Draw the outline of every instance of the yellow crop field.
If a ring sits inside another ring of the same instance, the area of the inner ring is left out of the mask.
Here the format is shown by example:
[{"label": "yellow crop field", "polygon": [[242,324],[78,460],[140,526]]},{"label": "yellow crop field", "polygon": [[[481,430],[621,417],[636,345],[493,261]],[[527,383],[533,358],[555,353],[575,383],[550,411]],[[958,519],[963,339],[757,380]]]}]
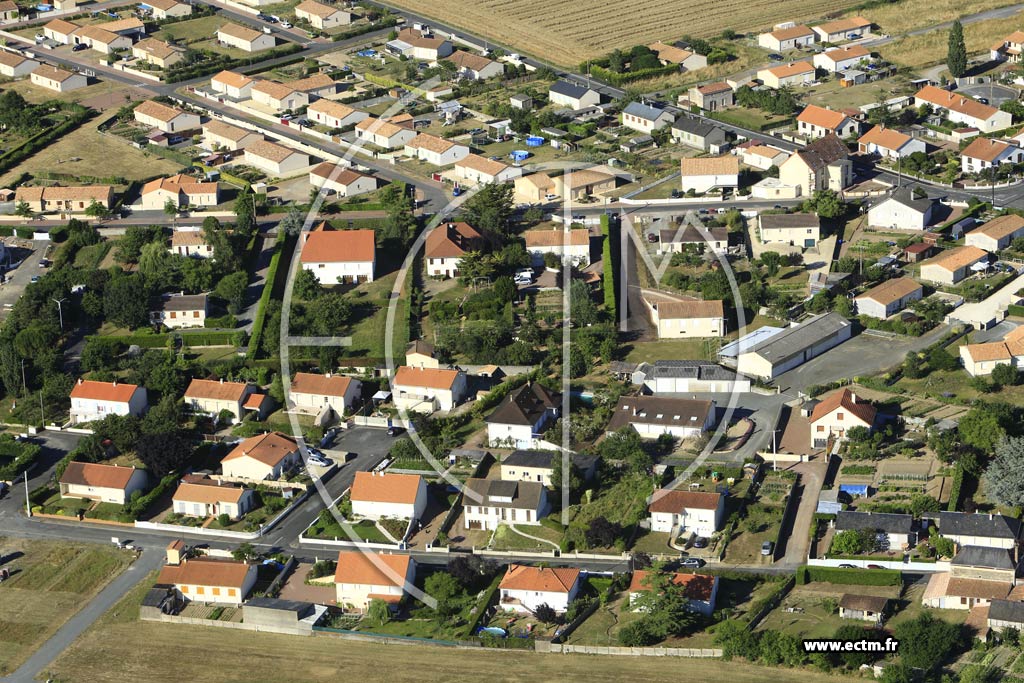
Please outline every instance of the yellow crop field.
[{"label": "yellow crop field", "polygon": [[[850,12],[847,16],[861,15],[878,26],[881,32],[891,35],[897,35],[951,21],[968,13],[973,14],[1013,4],[1013,0],[973,0],[966,4],[961,0],[905,0],[895,3],[887,4],[861,12]],[[1011,32],[1016,27],[1008,29],[1007,33]]]},{"label": "yellow crop field", "polygon": [[565,66],[574,66],[585,60],[601,56],[613,49],[651,43],[657,40],[674,40],[685,34],[702,37],[716,36],[726,28],[742,32],[767,28],[782,21],[802,21],[837,14],[854,4],[855,0],[721,0],[698,2],[686,0],[640,0],[628,4],[590,0],[554,2],[539,0],[392,0],[390,4],[442,21],[449,25],[512,47],[521,52]]},{"label": "yellow crop field", "polygon": [[[948,47],[948,30],[940,30],[904,38],[880,48],[882,55],[896,63],[913,67],[918,67],[941,62],[946,58]],[[969,55],[987,52],[990,46],[1016,29],[1016,23],[1005,19],[992,19],[964,25],[965,44]]]}]

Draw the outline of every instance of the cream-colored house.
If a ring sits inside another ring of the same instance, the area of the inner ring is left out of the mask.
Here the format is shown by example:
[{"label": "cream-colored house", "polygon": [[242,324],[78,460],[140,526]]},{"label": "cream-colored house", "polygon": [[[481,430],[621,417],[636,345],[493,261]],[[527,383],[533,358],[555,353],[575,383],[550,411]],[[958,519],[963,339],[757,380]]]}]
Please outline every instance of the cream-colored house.
[{"label": "cream-colored house", "polygon": [[41,64],[37,61],[11,52],[0,51],[0,75],[9,78],[21,78],[29,75]]},{"label": "cream-colored house", "polygon": [[654,492],[648,507],[651,530],[656,532],[684,534],[707,538],[722,528],[725,514],[725,496],[717,492],[702,492],[659,489]]},{"label": "cream-colored house", "polygon": [[353,516],[373,519],[390,518],[416,520],[421,517],[426,508],[428,500],[427,483],[420,475],[380,472],[356,472],[350,492]]},{"label": "cream-colored house", "polygon": [[418,136],[415,130],[401,126],[385,120],[372,117],[368,117],[356,124],[355,130],[357,139],[374,145],[383,149],[397,149],[403,147]]},{"label": "cream-colored house", "polygon": [[645,298],[645,303],[658,332],[659,339],[714,338],[725,336],[726,328],[723,302],[719,300],[709,301],[650,301]]},{"label": "cream-colored house", "polygon": [[300,260],[302,268],[313,273],[321,285],[354,284],[373,281],[376,259],[375,232],[369,229],[347,230],[331,230],[325,221],[311,231],[304,233]]},{"label": "cream-colored house", "polygon": [[174,0],[146,0],[145,5],[150,8],[153,18],[159,20],[175,17],[179,17],[190,16],[192,12],[192,5]]},{"label": "cream-colored house", "polygon": [[301,454],[294,439],[278,432],[270,432],[243,440],[227,455],[221,460],[222,472],[225,477],[254,481],[260,481],[268,479],[275,480],[301,463]]},{"label": "cream-colored house", "polygon": [[187,407],[193,412],[216,417],[225,411],[231,413],[234,422],[240,421],[243,417],[246,404],[251,394],[258,393],[256,387],[250,384],[241,382],[226,382],[222,379],[218,380],[193,379],[186,390],[183,398]]},{"label": "cream-colored house", "polygon": [[100,25],[88,25],[80,28],[72,34],[72,42],[77,45],[84,45],[103,54],[110,54],[116,50],[131,49],[133,40],[129,37],[107,30]]},{"label": "cream-colored house", "polygon": [[779,180],[783,185],[797,188],[797,196],[812,196],[815,191],[827,189],[840,192],[853,183],[853,166],[845,143],[832,133],[815,140],[793,154],[779,166]]},{"label": "cream-colored house", "polygon": [[311,0],[303,0],[294,10],[296,18],[306,20],[315,28],[319,30],[327,30],[352,23],[352,14],[339,8]]},{"label": "cream-colored house", "polygon": [[1018,327],[1007,334],[1003,340],[994,342],[960,345],[960,357],[965,370],[972,376],[978,376],[989,375],[997,365],[1001,364],[1019,368],[1024,366],[1024,327]]},{"label": "cream-colored house", "polygon": [[582,268],[590,264],[590,234],[588,229],[584,228],[566,230],[559,229],[532,229],[523,233],[527,252],[531,255],[532,261],[535,266],[543,265],[545,254],[553,254],[560,259],[567,255],[575,266]]},{"label": "cream-colored house", "polygon": [[421,340],[410,342],[406,349],[405,356],[405,365],[410,367],[419,368],[427,368],[438,369],[440,366],[439,360],[435,357],[434,347],[430,344]]},{"label": "cream-colored house", "polygon": [[774,89],[797,86],[814,81],[815,77],[815,67],[808,61],[799,61],[787,65],[763,69],[757,72],[757,77],[765,86]]},{"label": "cream-colored house", "polygon": [[208,298],[206,294],[189,295],[182,294],[165,294],[154,304],[149,312],[150,324],[159,325],[172,329],[204,327],[208,309]]},{"label": "cream-colored house", "polygon": [[274,81],[259,79],[254,84],[251,93],[253,102],[260,104],[276,113],[281,113],[287,110],[293,111],[309,104],[309,98],[306,93],[295,89],[292,86]]},{"label": "cream-colored house", "polygon": [[276,43],[274,36],[234,23],[226,23],[218,29],[216,34],[217,40],[225,45],[247,52],[255,52],[273,48]]},{"label": "cream-colored house", "polygon": [[24,186],[18,187],[15,192],[15,203],[26,202],[32,211],[41,213],[48,212],[68,212],[81,213],[94,203],[108,209],[112,207],[114,199],[114,191],[112,186],[99,185],[70,187],[60,186],[34,186],[30,187]]},{"label": "cream-colored house", "polygon": [[241,605],[257,581],[257,565],[229,560],[202,558],[186,559],[177,565],[167,565],[163,567],[157,580],[156,586],[174,587],[185,598],[193,602],[235,605]]},{"label": "cream-colored house", "polygon": [[204,147],[213,151],[222,149],[232,151],[237,151],[257,142],[264,140],[264,136],[260,133],[237,127],[218,120],[212,120],[202,125]]},{"label": "cream-colored house", "polygon": [[134,110],[134,117],[137,122],[156,128],[166,133],[177,133],[194,130],[200,127],[200,117],[193,113],[152,100],[141,102]]},{"label": "cream-colored house", "polygon": [[213,91],[238,100],[247,99],[252,96],[252,90],[256,82],[254,79],[239,73],[225,70],[215,75],[210,82]]},{"label": "cream-colored house", "polygon": [[512,181],[522,175],[522,168],[507,165],[502,162],[494,160],[475,154],[470,154],[454,164],[454,173],[457,178],[475,184],[486,184]]},{"label": "cream-colored house", "polygon": [[242,486],[226,485],[211,479],[206,479],[199,483],[184,481],[180,483],[172,497],[172,508],[174,512],[183,515],[202,518],[226,514],[233,520],[237,520],[251,510],[254,504],[254,495],[252,490]]},{"label": "cream-colored house", "polygon": [[993,219],[967,233],[965,237],[965,245],[976,247],[991,252],[999,251],[1006,248],[1016,239],[1024,236],[1024,218],[1015,214],[1007,214]]},{"label": "cream-colored house", "polygon": [[297,411],[318,414],[328,407],[340,418],[351,413],[359,404],[362,391],[362,384],[359,380],[340,375],[326,375],[298,372],[293,377],[288,397]]},{"label": "cream-colored house", "polygon": [[70,393],[70,414],[71,422],[76,423],[90,422],[103,419],[109,415],[129,415],[141,418],[148,408],[148,399],[146,387],[116,381],[108,382],[86,380],[79,378]]},{"label": "cream-colored house", "polygon": [[974,246],[963,246],[947,250],[932,258],[921,263],[920,270],[920,278],[927,281],[949,285],[954,285],[970,275],[972,266],[988,260],[988,253],[982,249]]},{"label": "cream-colored house", "polygon": [[132,55],[136,58],[154,65],[160,68],[165,69],[181,61],[184,57],[184,49],[154,38],[147,38],[137,43],[132,46]]},{"label": "cream-colored house", "polygon": [[856,309],[858,314],[865,315],[880,319],[885,319],[907,307],[910,303],[920,300],[923,296],[923,287],[911,278],[905,277],[901,277],[888,280],[855,297]]},{"label": "cream-colored house", "polygon": [[310,159],[308,155],[266,140],[260,140],[248,145],[244,150],[244,163],[255,167],[275,177],[284,177],[295,174],[310,166]]},{"label": "cream-colored house", "polygon": [[141,192],[141,204],[143,209],[155,210],[164,208],[169,200],[178,208],[187,207],[213,207],[219,203],[218,182],[204,182],[190,176],[179,174],[174,176],[155,179],[144,185]]},{"label": "cream-colored house", "polygon": [[519,177],[514,180],[514,195],[516,203],[534,204],[548,202],[548,196],[554,196],[555,182],[550,176],[544,173],[534,173]]},{"label": "cream-colored house", "polygon": [[363,174],[348,168],[345,168],[329,162],[324,162],[309,170],[309,184],[316,188],[326,188],[328,194],[333,193],[340,197],[349,197],[377,190],[377,179],[373,176]]},{"label": "cream-colored house", "polygon": [[199,258],[211,258],[214,251],[212,245],[208,243],[201,230],[175,230],[172,234],[169,252],[174,255]]},{"label": "cream-colored house", "polygon": [[60,44],[67,45],[72,44],[72,35],[81,27],[77,24],[63,19],[54,19],[47,23],[42,28],[42,33],[46,39],[51,40]]},{"label": "cream-colored house", "polygon": [[457,370],[402,367],[398,368],[391,382],[394,405],[413,411],[431,413],[437,410],[449,411],[468,397],[467,379],[464,372]]},{"label": "cream-colored house", "polygon": [[805,248],[814,247],[820,240],[820,219],[815,213],[797,213],[793,214],[762,214],[758,217],[759,225],[759,236],[763,244],[784,244]]},{"label": "cream-colored house", "polygon": [[467,252],[478,250],[483,247],[483,238],[477,230],[465,222],[438,224],[427,237],[425,245],[425,256],[427,275],[431,277],[459,277],[459,262]]},{"label": "cream-colored house", "polygon": [[45,64],[41,64],[30,73],[30,81],[34,84],[47,89],[62,93],[85,87],[89,84],[86,76],[80,73],[72,72]]},{"label": "cream-colored house", "polygon": [[123,505],[128,502],[135,491],[143,491],[147,482],[147,471],[133,467],[72,461],[67,466],[59,481],[60,494],[64,498],[76,498]]},{"label": "cream-colored house", "polygon": [[436,166],[444,166],[453,164],[465,158],[470,152],[469,147],[443,138],[425,133],[421,133],[405,144],[404,154]]},{"label": "cream-colored house", "polygon": [[380,600],[393,607],[397,606],[405,595],[407,586],[412,586],[415,579],[415,561],[408,555],[396,555],[354,550],[344,550],[339,552],[335,575],[336,601],[345,611],[366,612],[372,600]]},{"label": "cream-colored house", "polygon": [[789,22],[772,31],[759,34],[758,43],[760,47],[777,52],[786,51],[810,45],[816,42],[816,33],[805,25],[794,25]]},{"label": "cream-colored house", "polygon": [[844,388],[822,399],[815,407],[810,418],[811,434],[811,448],[825,448],[831,438],[843,439],[851,427],[863,427],[869,430],[873,428],[877,412],[871,404],[862,400],[854,393],[848,389]]},{"label": "cream-colored house", "polygon": [[682,158],[680,162],[680,178],[682,191],[703,194],[715,189],[721,190],[739,188],[739,161],[736,156],[728,155],[714,157]]},{"label": "cream-colored house", "polygon": [[308,119],[329,128],[336,129],[349,128],[368,118],[368,114],[341,103],[326,99],[320,99],[308,106],[306,114]]},{"label": "cream-colored house", "polygon": [[842,112],[813,105],[807,105],[797,117],[797,127],[799,134],[807,138],[819,138],[831,133],[844,138],[859,132],[859,122]]}]

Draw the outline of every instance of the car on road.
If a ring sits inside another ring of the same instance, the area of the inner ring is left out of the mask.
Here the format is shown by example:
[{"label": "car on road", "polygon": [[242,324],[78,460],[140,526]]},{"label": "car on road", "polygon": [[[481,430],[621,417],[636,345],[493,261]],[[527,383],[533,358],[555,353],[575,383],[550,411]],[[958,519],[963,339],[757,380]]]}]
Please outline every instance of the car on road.
[{"label": "car on road", "polygon": [[838,568],[849,569],[855,569],[856,567],[857,566],[848,563],[838,564]]},{"label": "car on road", "polygon": [[292,24],[286,21],[281,21],[280,24],[282,28],[286,29],[290,29],[293,27]]},{"label": "car on road", "polygon": [[696,537],[693,542],[693,547],[699,549],[706,548],[709,542],[707,538],[703,537]]},{"label": "car on road", "polygon": [[774,548],[774,542],[770,541],[765,541],[761,547],[761,556],[767,556],[772,555]]},{"label": "car on road", "polygon": [[33,283],[37,283],[41,280],[41,276],[37,275],[33,275],[35,276],[32,276],[30,282]]},{"label": "car on road", "polygon": [[990,104],[988,99],[983,97],[980,97],[976,99],[982,104],[986,105]]},{"label": "car on road", "polygon": [[545,195],[545,200],[548,201],[552,201],[558,199],[559,196],[555,194],[549,193]]},{"label": "car on road", "polygon": [[869,564],[865,566],[869,569],[884,569],[884,567],[880,565],[874,564]]},{"label": "car on road", "polygon": [[783,56],[779,54],[774,53],[767,56],[769,60],[774,62],[783,61]]},{"label": "car on road", "polygon": [[688,557],[681,561],[680,566],[686,568],[700,568],[705,565],[705,561],[699,558]]}]

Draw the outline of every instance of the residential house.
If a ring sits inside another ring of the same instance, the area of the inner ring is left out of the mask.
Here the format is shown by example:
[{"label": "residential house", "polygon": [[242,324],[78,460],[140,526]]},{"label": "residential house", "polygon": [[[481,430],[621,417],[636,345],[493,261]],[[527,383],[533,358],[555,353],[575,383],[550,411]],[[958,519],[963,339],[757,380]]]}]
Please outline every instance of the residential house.
[{"label": "residential house", "polygon": [[132,45],[132,56],[162,69],[166,69],[184,59],[184,49],[154,38],[148,38]]},{"label": "residential house", "polygon": [[797,188],[797,196],[811,196],[818,190],[830,190],[840,192],[853,183],[853,167],[846,144],[834,134],[829,134],[813,141],[793,154],[780,166],[779,180],[785,185]]},{"label": "residential house", "polygon": [[408,555],[398,555],[370,552],[362,550],[341,550],[337,559],[335,575],[336,601],[346,611],[366,612],[373,600],[381,600],[394,610],[404,597],[408,586],[412,586],[415,580],[416,568],[415,561]]},{"label": "residential house", "polygon": [[644,439],[656,439],[665,433],[681,439],[700,436],[713,427],[716,421],[715,401],[703,400],[646,396],[623,396],[619,400],[606,430],[610,434],[629,425]]},{"label": "residential house", "polygon": [[150,307],[149,318],[151,324],[158,325],[173,329],[204,327],[207,316],[208,306],[208,294],[187,295],[182,293],[179,294],[164,294]]},{"label": "residential house", "polygon": [[42,28],[42,34],[47,39],[63,45],[68,45],[72,44],[72,35],[81,27],[77,24],[63,19],[54,19],[47,23]]},{"label": "residential house", "polygon": [[837,43],[858,38],[869,32],[873,23],[860,16],[828,22],[812,28],[821,42]]},{"label": "residential house", "polygon": [[528,175],[518,177],[514,181],[514,198],[517,203],[533,204],[547,202],[549,195],[553,195],[555,188],[555,182],[550,176],[544,173],[533,173]]},{"label": "residential house", "polygon": [[672,139],[676,142],[695,149],[706,152],[710,151],[714,154],[720,153],[727,145],[726,133],[722,128],[695,118],[685,117],[677,119],[672,125],[671,130]]},{"label": "residential house", "polygon": [[1024,54],[1024,32],[1020,31],[1015,31],[1004,39],[994,44],[990,49],[990,59],[993,61],[1005,61],[1014,64],[1021,63],[1021,55]]},{"label": "residential house", "polygon": [[833,438],[840,439],[844,438],[851,427],[863,427],[872,430],[878,412],[870,403],[860,400],[855,393],[845,387],[823,398],[814,408],[809,420],[811,429],[811,447],[824,449]]},{"label": "residential house", "polygon": [[727,155],[715,157],[684,158],[680,159],[681,187],[684,192],[693,192],[697,194],[703,194],[715,189],[723,190],[727,188],[736,189],[739,185],[739,160],[734,156]]},{"label": "residential house", "polygon": [[[552,487],[552,477],[557,464],[563,458],[563,454],[555,451],[523,450],[516,450],[501,459],[500,468],[500,477],[502,481],[520,481],[537,482],[546,487]],[[580,477],[585,481],[590,480],[597,474],[597,466],[599,458],[595,456],[585,456],[573,453],[570,457],[571,465],[579,471]]]},{"label": "residential house", "polygon": [[10,52],[0,51],[0,75],[9,78],[21,78],[29,75],[40,66],[40,62],[33,59],[29,59],[21,55]]},{"label": "residential house", "polygon": [[459,273],[459,262],[467,252],[479,250],[483,245],[483,238],[477,230],[465,222],[448,222],[437,226],[428,234],[425,245],[426,272],[429,277],[457,277]]},{"label": "residential house", "polygon": [[955,576],[952,572],[937,572],[930,575],[928,583],[922,596],[922,604],[931,608],[971,610],[975,607],[989,607],[994,603],[1008,599],[1014,587],[1012,582],[979,579]]},{"label": "residential house", "polygon": [[718,111],[733,106],[735,102],[735,94],[732,86],[725,82],[716,82],[700,86],[691,87],[688,93],[689,102],[705,111]]},{"label": "residential house", "polygon": [[910,304],[923,298],[923,287],[911,278],[905,277],[898,277],[886,281],[855,297],[855,301],[857,313],[880,319],[885,319],[904,309]]},{"label": "residential house", "polygon": [[616,176],[591,169],[567,171],[561,175],[553,178],[554,186],[554,193],[559,196],[575,200],[582,200],[595,196],[602,196],[616,187]]},{"label": "residential house", "polygon": [[1009,113],[982,103],[970,97],[930,85],[926,85],[914,95],[915,105],[927,104],[953,122],[976,128],[984,134],[1008,128],[1012,125],[1012,118]]},{"label": "residential house", "polygon": [[696,300],[688,301],[653,301],[643,298],[658,333],[658,339],[707,338],[718,338],[725,335],[726,327],[723,302],[719,300],[703,301]]},{"label": "residential house", "polygon": [[224,483],[218,480],[205,479],[199,480],[182,480],[172,497],[172,509],[175,513],[188,516],[203,518],[225,514],[232,520],[238,520],[254,507],[255,501],[253,490],[245,487]]},{"label": "residential house", "polygon": [[[665,577],[673,586],[682,586],[683,594],[687,599],[687,609],[709,617],[713,614],[719,587],[719,577],[703,574],[693,574],[676,572]],[[657,576],[654,572],[646,570],[634,570],[628,590],[629,598],[629,604],[635,608],[643,595],[651,591],[653,582],[657,580]]]},{"label": "residential house", "polygon": [[647,46],[657,57],[660,63],[665,67],[671,64],[678,65],[682,70],[693,71],[707,67],[708,63],[706,57],[691,50],[685,49],[658,41]]},{"label": "residential house", "polygon": [[498,604],[502,609],[522,613],[534,613],[543,604],[560,614],[568,610],[568,605],[576,598],[581,586],[581,570],[573,567],[540,567],[514,564],[510,564],[499,585],[500,596]]},{"label": "residential house", "polygon": [[202,126],[205,147],[213,151],[221,149],[232,151],[237,151],[257,142],[264,140],[264,136],[260,133],[234,126],[218,120],[210,120]]},{"label": "residential house", "polygon": [[882,625],[889,602],[889,598],[878,596],[843,594],[839,602],[839,616],[843,619],[850,619],[869,622],[877,627]]},{"label": "residential house", "polygon": [[244,439],[221,460],[223,476],[230,478],[255,481],[260,481],[268,479],[275,480],[301,463],[300,451],[294,439],[278,432],[270,432]]},{"label": "residential house", "polygon": [[41,64],[30,73],[30,82],[41,87],[61,93],[67,92],[88,86],[88,80],[86,76],[80,73],[69,71],[45,64]]},{"label": "residential house", "polygon": [[352,14],[337,7],[310,0],[304,0],[294,8],[296,19],[308,21],[316,30],[324,31],[352,23],[353,18]]},{"label": "residential house", "polygon": [[3,0],[0,4],[0,22],[7,23],[17,20],[19,17],[20,11],[18,5],[12,0]]},{"label": "residential house", "polygon": [[377,179],[373,176],[363,174],[348,168],[342,167],[329,162],[323,162],[309,171],[309,182],[313,187],[325,189],[327,194],[335,194],[340,197],[349,197],[374,191],[377,189]]},{"label": "residential house", "polygon": [[147,482],[147,474],[145,470],[133,467],[73,461],[68,464],[59,480],[60,495],[64,498],[77,498],[99,502],[123,505],[129,502],[133,493],[144,490]]},{"label": "residential house", "polygon": [[155,179],[145,184],[141,191],[141,204],[143,209],[155,210],[164,208],[169,200],[177,208],[190,207],[213,207],[219,203],[218,182],[204,182],[190,176],[179,174],[174,176]]},{"label": "residential house", "polygon": [[368,118],[368,114],[336,101],[325,99],[320,99],[308,106],[306,116],[312,121],[333,129],[342,129],[351,127]]},{"label": "residential house", "polygon": [[510,105],[512,108],[524,111],[531,111],[534,105],[533,98],[525,94],[519,93],[510,96]]},{"label": "residential house", "polygon": [[272,48],[277,44],[274,36],[251,28],[234,23],[226,23],[217,30],[216,35],[218,41],[223,44],[250,53]]},{"label": "residential house", "polygon": [[816,246],[820,240],[820,232],[821,226],[820,219],[815,213],[769,214],[762,213],[758,216],[759,228],[759,238],[763,244],[784,244],[806,248],[810,248]]},{"label": "residential house", "polygon": [[777,52],[786,51],[810,45],[816,42],[816,33],[805,25],[790,25],[758,35],[758,43],[760,47]]},{"label": "residential house", "polygon": [[99,25],[82,26],[72,34],[72,42],[76,45],[84,45],[103,54],[110,54],[117,50],[131,49],[133,42],[130,37],[118,34],[108,30]]},{"label": "residential house", "polygon": [[1022,523],[1016,518],[994,513],[981,513],[947,512],[943,511],[938,514],[939,533],[959,546],[969,546],[1010,550],[1016,548],[1021,538]]},{"label": "residential house", "polygon": [[325,375],[302,372],[296,372],[292,378],[288,397],[295,411],[318,415],[329,408],[339,419],[351,414],[361,402],[362,390],[362,381],[348,377],[329,373]]},{"label": "residential house", "polygon": [[671,113],[658,107],[653,106],[638,102],[630,102],[622,111],[622,124],[626,127],[639,132],[647,134],[671,124],[675,120],[675,116]]},{"label": "residential house", "polygon": [[716,254],[724,254],[728,251],[729,241],[728,228],[724,226],[714,227],[698,227],[682,221],[677,228],[662,229],[659,234],[659,249],[661,253],[682,253],[692,246],[699,254],[709,250]]},{"label": "residential house", "polygon": [[765,379],[772,379],[822,354],[852,337],[852,326],[849,320],[835,313],[828,313],[813,317],[805,322],[792,325],[749,346],[740,345],[737,357],[737,370],[741,373]]},{"label": "residential house", "polygon": [[114,204],[114,191],[112,186],[102,185],[69,187],[57,186],[35,187],[19,186],[15,192],[15,204],[25,202],[32,211],[38,213],[55,212],[82,213],[94,203],[109,210]]},{"label": "residential house", "polygon": [[204,414],[216,418],[226,411],[232,415],[231,423],[237,422],[242,420],[247,402],[252,394],[258,393],[256,387],[250,384],[242,382],[226,382],[222,379],[218,380],[192,379],[184,394],[185,405],[194,413]]},{"label": "residential house", "polygon": [[459,370],[420,368],[401,366],[397,370],[391,382],[394,403],[398,407],[419,412],[449,411],[468,397],[467,379],[465,373]]},{"label": "residential house", "polygon": [[257,565],[223,559],[203,558],[183,559],[179,565],[167,565],[162,568],[156,583],[156,587],[173,587],[186,599],[197,602],[240,606],[257,581]]},{"label": "residential house", "polygon": [[477,530],[492,531],[502,524],[525,525],[539,525],[541,519],[550,512],[546,487],[542,483],[531,481],[509,481],[490,479],[471,478],[466,480],[463,491],[464,526],[466,530]]},{"label": "residential house", "polygon": [[141,103],[134,108],[134,119],[139,123],[156,128],[165,133],[182,133],[200,128],[200,117],[193,113],[152,100],[148,100]]},{"label": "residential house", "polygon": [[990,252],[1000,251],[1007,248],[1016,239],[1024,236],[1024,218],[1014,214],[1007,214],[993,219],[967,233],[965,237],[965,244],[983,249]]},{"label": "residential house", "polygon": [[285,111],[294,111],[309,104],[309,98],[306,93],[295,89],[290,85],[269,80],[257,79],[251,90],[252,101],[265,107],[275,113],[281,113]]},{"label": "residential house", "polygon": [[908,546],[912,546],[916,543],[917,537],[913,529],[913,516],[909,514],[902,514],[871,512],[863,512],[843,510],[837,513],[834,524],[837,533],[844,531],[874,531],[880,537],[885,535],[885,541],[889,548],[896,550]]},{"label": "residential house", "polygon": [[766,86],[773,89],[779,89],[797,86],[813,82],[815,78],[815,67],[809,62],[803,60],[786,65],[767,68],[757,71],[757,78]]},{"label": "residential house", "polygon": [[890,229],[913,230],[923,230],[932,223],[935,202],[927,196],[917,196],[913,187],[903,185],[871,206],[868,212],[868,222],[870,226]]},{"label": "residential house", "polygon": [[420,519],[428,505],[428,495],[426,479],[418,475],[381,472],[362,472],[357,472],[349,492],[353,516],[373,519],[390,518],[416,520]]},{"label": "residential house", "polygon": [[550,86],[548,94],[549,102],[553,105],[562,106],[577,111],[600,104],[601,98],[599,93],[587,87],[568,82],[563,80],[559,80]]},{"label": "residential house", "polygon": [[934,245],[922,242],[908,245],[904,250],[904,259],[909,263],[916,263],[924,260],[930,257],[934,251]]},{"label": "residential house", "polygon": [[873,127],[858,140],[858,147],[861,154],[876,154],[883,158],[894,159],[905,158],[916,152],[926,152],[926,144],[923,140],[909,136],[894,129],[883,126]]},{"label": "residential house", "polygon": [[147,388],[118,381],[108,382],[86,380],[79,378],[70,392],[70,421],[75,424],[100,420],[110,415],[128,415],[140,417],[148,410]]},{"label": "residential house", "polygon": [[944,251],[932,258],[920,264],[920,278],[926,281],[949,285],[954,285],[969,276],[972,272],[972,267],[977,266],[981,268],[987,263],[988,253],[984,250],[974,246],[965,245]]},{"label": "residential house", "polygon": [[810,138],[821,138],[831,133],[843,138],[859,133],[859,122],[842,112],[824,108],[814,105],[807,105],[797,117],[798,131],[800,135]]},{"label": "residential house", "polygon": [[439,361],[435,356],[435,351],[432,345],[422,340],[416,340],[408,343],[405,353],[405,365],[416,368],[430,368],[437,369],[441,367]]},{"label": "residential house", "polygon": [[456,163],[469,155],[470,151],[468,146],[426,133],[421,133],[405,144],[404,154],[426,162],[435,166],[444,166]]},{"label": "residential house", "polygon": [[630,378],[633,384],[643,385],[644,389],[655,395],[671,394],[720,393],[728,394],[749,392],[752,388],[750,379],[709,361],[679,360],[658,360],[651,363],[641,363],[631,374]]},{"label": "residential house", "polygon": [[522,168],[510,166],[502,162],[494,160],[475,154],[470,154],[455,163],[454,174],[456,178],[475,184],[481,184],[499,183],[512,181],[522,175]]},{"label": "residential house", "polygon": [[753,145],[741,147],[738,151],[741,161],[745,164],[761,170],[767,170],[773,167],[779,167],[789,158],[790,154],[783,150],[771,146],[755,144]]},{"label": "residential house", "polygon": [[102,23],[101,27],[105,30],[115,34],[130,37],[140,37],[146,34],[145,25],[143,21],[137,17],[128,17]]},{"label": "residential house", "polygon": [[171,240],[170,253],[175,255],[200,258],[209,258],[213,257],[214,251],[212,246],[207,240],[201,230],[176,230],[172,233]]},{"label": "residential house", "polygon": [[275,177],[285,177],[289,174],[293,175],[310,166],[310,159],[308,155],[266,140],[260,140],[252,143],[244,148],[244,163],[259,169]]},{"label": "residential house", "polygon": [[1018,164],[1024,161],[1024,150],[1015,144],[993,139],[977,136],[961,152],[961,171],[966,174],[983,174],[987,171],[995,172],[998,167],[1004,164]]},{"label": "residential house", "polygon": [[825,51],[814,56],[813,61],[815,67],[833,73],[843,72],[871,59],[871,51],[859,45],[850,45]]},{"label": "residential house", "polygon": [[504,74],[504,64],[486,57],[466,51],[460,50],[454,52],[444,60],[456,65],[458,74],[471,80],[485,80],[490,78],[499,77]]},{"label": "residential house", "polygon": [[176,0],[146,0],[142,5],[149,8],[153,18],[159,21],[170,18],[190,16],[192,12],[192,8],[191,4],[180,2]]},{"label": "residential house", "polygon": [[395,149],[403,147],[419,135],[412,129],[401,126],[382,119],[370,117],[359,122],[355,129],[357,139],[370,143],[383,149]]},{"label": "residential house", "polygon": [[326,222],[322,222],[312,230],[304,234],[300,260],[303,269],[313,272],[320,284],[325,285],[372,282],[374,278],[376,249],[375,242],[375,233],[372,229],[342,230],[332,230]]},{"label": "residential house", "polygon": [[[990,603],[988,612],[987,625],[989,629],[1000,632],[1006,629],[1024,630],[1024,602],[999,599],[992,599]],[[1016,40],[1024,41],[1024,34]]]},{"label": "residential house", "polygon": [[550,228],[530,229],[523,234],[527,251],[530,255],[534,266],[540,266],[544,264],[544,255],[553,254],[561,259],[565,256],[569,257],[574,265],[581,268],[590,264],[590,234],[587,228],[572,229]]},{"label": "residential house", "polygon": [[726,497],[722,493],[679,490],[659,489],[652,494],[648,508],[651,532],[700,537],[708,538],[721,529],[724,521]]},{"label": "residential house", "polygon": [[249,99],[252,95],[252,90],[257,81],[240,73],[225,70],[218,73],[211,79],[210,84],[213,91],[237,100]]},{"label": "residential house", "polygon": [[967,344],[960,346],[960,357],[965,370],[972,376],[989,375],[997,365],[1003,364],[1019,368],[1024,366],[1024,327],[1018,327],[1007,334],[1005,338],[1001,341],[976,344]]},{"label": "residential house", "polygon": [[535,448],[543,437],[543,432],[557,420],[561,412],[562,396],[535,382],[529,382],[510,392],[486,418],[488,442],[496,447],[500,444],[520,449]]},{"label": "residential house", "polygon": [[396,40],[391,41],[386,44],[386,49],[394,54],[398,54],[412,59],[430,62],[435,62],[452,54],[453,47],[451,42],[434,34],[427,26],[420,29],[414,28],[406,28],[399,31]]}]

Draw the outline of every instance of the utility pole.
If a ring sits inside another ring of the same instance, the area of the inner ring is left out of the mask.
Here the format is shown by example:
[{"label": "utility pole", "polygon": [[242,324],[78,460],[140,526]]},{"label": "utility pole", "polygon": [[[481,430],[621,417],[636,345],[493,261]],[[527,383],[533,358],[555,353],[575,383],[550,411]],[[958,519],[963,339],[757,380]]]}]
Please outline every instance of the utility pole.
[{"label": "utility pole", "polygon": [[40,389],[39,396],[40,402],[41,418],[41,422],[45,427],[45,419],[43,403],[42,391]]},{"label": "utility pole", "polygon": [[60,329],[62,333],[63,331],[62,303],[67,300],[64,298],[59,299],[52,299],[58,306],[59,317],[60,323]]},{"label": "utility pole", "polygon": [[32,517],[31,507],[29,498],[28,475],[28,469],[24,473],[25,496],[26,498],[26,513],[28,517]]}]

